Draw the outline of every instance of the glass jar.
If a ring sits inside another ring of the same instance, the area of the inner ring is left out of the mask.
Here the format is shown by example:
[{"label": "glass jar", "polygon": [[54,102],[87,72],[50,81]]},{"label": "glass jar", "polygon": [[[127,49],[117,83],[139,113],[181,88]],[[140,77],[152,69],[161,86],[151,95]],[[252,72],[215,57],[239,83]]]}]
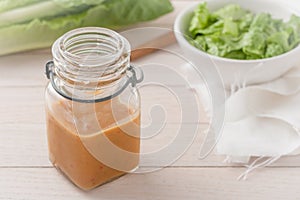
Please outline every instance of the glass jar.
[{"label": "glass jar", "polygon": [[[136,85],[143,80],[142,72],[137,72],[136,68],[130,66],[130,45],[126,39],[114,31],[108,29],[91,27],[73,30],[67,33],[56,41],[52,47],[53,61],[48,62],[46,66],[46,74],[50,81],[45,91],[47,131],[50,160],[56,168],[60,169],[74,184],[83,189],[89,190],[114,179],[137,168],[139,163],[140,141],[140,97]],[[137,76],[142,76],[138,80]]]}]

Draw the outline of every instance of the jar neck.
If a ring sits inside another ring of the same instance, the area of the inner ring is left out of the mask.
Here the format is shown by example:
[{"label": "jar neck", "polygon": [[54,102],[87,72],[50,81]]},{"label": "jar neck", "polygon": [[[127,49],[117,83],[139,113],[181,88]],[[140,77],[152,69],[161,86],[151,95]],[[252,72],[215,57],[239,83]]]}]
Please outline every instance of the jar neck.
[{"label": "jar neck", "polygon": [[72,95],[72,97],[89,99],[96,98],[95,95],[100,96],[108,95],[119,89],[126,80],[126,72],[130,65],[130,46],[127,40],[117,33],[109,29],[92,27],[73,30],[67,33],[57,40],[52,47],[53,60],[54,64],[55,83],[59,89],[68,95]]}]

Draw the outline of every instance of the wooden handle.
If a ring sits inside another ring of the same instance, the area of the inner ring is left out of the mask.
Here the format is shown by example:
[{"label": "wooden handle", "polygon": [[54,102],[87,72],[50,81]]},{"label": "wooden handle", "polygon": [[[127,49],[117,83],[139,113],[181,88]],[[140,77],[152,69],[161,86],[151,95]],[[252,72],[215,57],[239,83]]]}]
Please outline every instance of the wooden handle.
[{"label": "wooden handle", "polygon": [[168,33],[155,39],[140,46],[136,49],[131,52],[131,60],[133,61],[145,56],[163,48],[170,45],[175,43],[176,41],[173,31],[172,31]]}]

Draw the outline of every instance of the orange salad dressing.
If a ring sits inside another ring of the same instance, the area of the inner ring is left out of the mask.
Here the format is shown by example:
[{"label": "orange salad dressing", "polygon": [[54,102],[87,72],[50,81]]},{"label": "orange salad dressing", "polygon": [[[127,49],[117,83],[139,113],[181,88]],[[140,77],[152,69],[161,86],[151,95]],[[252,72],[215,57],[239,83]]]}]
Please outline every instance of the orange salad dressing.
[{"label": "orange salad dressing", "polygon": [[[48,141],[50,159],[54,166],[60,169],[74,184],[83,189],[88,190],[96,187],[112,180],[126,173],[126,171],[138,167],[140,147],[140,128],[140,114],[132,114],[130,109],[117,101],[113,101],[117,111],[112,112],[110,105],[112,100],[109,101],[93,104],[94,115],[101,127],[101,131],[95,132],[92,134],[83,135],[82,133],[78,134],[78,126],[70,117],[66,117],[70,106],[70,102],[61,101],[51,107],[51,109],[47,108],[47,119]],[[101,152],[106,155],[106,159],[111,158],[121,166],[125,166],[125,171],[105,165],[101,160],[96,158],[91,152]],[[103,142],[105,138],[118,148],[127,152],[136,154],[138,156],[130,157],[122,156],[122,154],[116,154],[106,148],[107,145]],[[83,122],[89,113],[87,112],[74,115]],[[87,122],[87,127],[88,133],[98,129],[94,125]],[[123,118],[122,123],[115,119],[114,112],[118,114],[118,119]],[[75,102],[72,106],[76,106]],[[92,151],[89,148],[92,147]]]}]

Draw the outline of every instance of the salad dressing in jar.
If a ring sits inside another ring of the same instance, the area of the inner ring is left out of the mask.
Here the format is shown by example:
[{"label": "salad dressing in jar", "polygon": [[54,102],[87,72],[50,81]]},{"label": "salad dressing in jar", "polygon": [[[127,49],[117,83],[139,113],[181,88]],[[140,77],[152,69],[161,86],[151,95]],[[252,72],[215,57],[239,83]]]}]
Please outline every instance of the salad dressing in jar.
[{"label": "salad dressing in jar", "polygon": [[60,169],[74,184],[83,189],[89,190],[112,180],[137,168],[139,163],[140,141],[140,96],[135,85],[143,79],[137,80],[137,69],[130,66],[130,47],[128,41],[116,32],[107,29],[91,27],[73,30],[67,33],[56,41],[52,47],[53,61],[47,62],[46,73],[50,81],[45,92],[46,104],[47,134],[50,160],[56,168]]}]

